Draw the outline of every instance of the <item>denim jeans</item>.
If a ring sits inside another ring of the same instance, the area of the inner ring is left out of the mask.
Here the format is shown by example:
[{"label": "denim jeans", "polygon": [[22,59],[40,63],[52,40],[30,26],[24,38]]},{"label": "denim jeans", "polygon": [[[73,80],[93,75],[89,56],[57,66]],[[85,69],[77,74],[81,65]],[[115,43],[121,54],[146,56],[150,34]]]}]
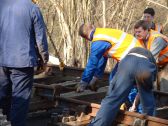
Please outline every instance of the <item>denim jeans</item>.
[{"label": "denim jeans", "polygon": [[4,67],[0,67],[0,106],[3,110],[4,114],[6,114],[9,121],[10,119],[12,126],[25,126],[26,119],[26,115],[28,110],[29,101],[31,93],[33,81],[33,75],[34,71],[33,67],[21,68],[14,68]]},{"label": "denim jeans", "polygon": [[95,118],[90,122],[89,126],[111,126],[111,125],[115,118],[117,114],[122,103],[127,99],[128,95],[136,82],[137,86],[138,84],[138,89],[140,94],[140,98],[142,106],[143,113],[147,114],[148,115],[153,115],[155,108],[155,103],[154,96],[152,91],[152,87],[154,79],[155,79],[154,75],[156,74],[157,70],[156,65],[153,63],[149,62],[149,60],[144,58],[137,57],[132,55],[127,55],[119,64],[118,69],[114,77],[110,83],[110,84],[107,95],[106,96],[102,101],[101,103],[101,107],[97,113]]}]

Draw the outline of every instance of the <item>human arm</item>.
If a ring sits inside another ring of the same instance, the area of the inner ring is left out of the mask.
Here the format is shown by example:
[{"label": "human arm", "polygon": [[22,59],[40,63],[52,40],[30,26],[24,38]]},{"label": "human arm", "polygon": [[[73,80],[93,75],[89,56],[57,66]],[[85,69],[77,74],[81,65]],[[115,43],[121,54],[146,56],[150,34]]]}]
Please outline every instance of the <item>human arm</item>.
[{"label": "human arm", "polygon": [[[84,71],[82,77],[80,84],[80,87],[82,84],[82,87],[86,88],[95,74],[96,69],[97,71],[98,65],[99,67],[101,66],[102,69],[102,71],[104,66],[105,68],[104,64],[105,63],[101,62],[99,62],[103,56],[106,51],[111,47],[111,44],[107,42],[103,41],[95,41],[97,42],[93,42],[91,46],[91,50],[88,62]],[[100,63],[101,63],[104,65],[102,65],[99,66]],[[101,60],[105,62],[107,61],[105,60]]]},{"label": "human arm", "polygon": [[157,62],[158,62],[158,58],[160,51],[164,49],[167,45],[167,43],[163,38],[159,37],[157,37],[153,42],[151,46],[150,50],[154,57],[156,61]]},{"label": "human arm", "polygon": [[48,62],[49,57],[48,48],[46,33],[46,29],[42,14],[41,13],[39,8],[35,5],[34,6],[32,10],[32,19],[35,35],[37,49],[39,56],[42,60],[43,63],[41,64],[44,65]]},{"label": "human arm", "polygon": [[138,106],[140,102],[140,96],[138,92],[137,94],[132,105],[129,110],[129,111],[133,112],[136,111]]},{"label": "human arm", "polygon": [[98,65],[95,71],[95,73],[93,77],[89,83],[90,90],[95,91],[97,91],[98,87],[99,87],[98,82],[98,80],[102,78],[104,72],[107,62],[108,58],[103,56],[102,56],[98,63]]},{"label": "human arm", "polygon": [[99,61],[95,71],[94,77],[96,77],[100,79],[100,77],[101,79],[104,73],[105,68],[107,63],[108,58],[104,56],[102,56]]},{"label": "human arm", "polygon": [[97,81],[98,79],[102,78],[104,72],[107,62],[108,58],[104,56],[102,56],[99,61],[98,64],[98,66],[96,68],[95,73],[92,79],[89,84],[92,85],[94,85]]}]

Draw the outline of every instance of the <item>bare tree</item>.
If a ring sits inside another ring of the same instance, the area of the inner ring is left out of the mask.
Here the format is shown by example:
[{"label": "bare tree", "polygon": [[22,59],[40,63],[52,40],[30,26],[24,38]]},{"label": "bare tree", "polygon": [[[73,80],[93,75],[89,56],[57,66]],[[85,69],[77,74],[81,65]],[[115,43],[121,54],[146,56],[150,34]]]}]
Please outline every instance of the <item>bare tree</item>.
[{"label": "bare tree", "polygon": [[[90,44],[85,42],[86,40],[81,38],[78,34],[78,30],[79,26],[83,23],[88,23],[86,22],[92,23],[97,27],[107,27],[120,29],[132,34],[132,28],[133,30],[134,23],[142,17],[143,11],[146,7],[152,7],[156,9],[156,13],[161,10],[165,16],[156,15],[156,20],[162,23],[166,28],[168,22],[166,17],[168,16],[166,7],[160,3],[152,2],[152,0],[47,0],[49,1],[43,0],[39,0],[38,3],[42,10],[46,22],[49,41],[49,47],[50,53],[60,58],[66,65],[71,66],[81,67],[85,67],[89,54]],[[115,62],[110,60],[108,64],[108,68],[111,69],[111,68]],[[164,4],[166,5],[167,0]]]}]

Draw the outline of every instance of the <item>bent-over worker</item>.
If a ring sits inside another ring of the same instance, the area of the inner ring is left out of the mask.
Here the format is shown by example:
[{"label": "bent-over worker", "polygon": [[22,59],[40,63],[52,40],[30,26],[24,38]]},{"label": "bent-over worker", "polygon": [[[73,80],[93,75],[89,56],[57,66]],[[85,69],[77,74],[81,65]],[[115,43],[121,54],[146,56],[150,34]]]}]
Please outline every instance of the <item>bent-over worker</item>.
[{"label": "bent-over worker", "polygon": [[[98,112],[95,118],[91,121],[90,126],[94,125],[95,126],[110,126],[114,120],[121,105],[126,100],[128,95],[134,84],[137,84],[140,93],[140,97],[143,102],[143,112],[149,115],[153,115],[155,107],[155,102],[152,90],[153,82],[155,80],[157,71],[155,60],[150,52],[143,48],[140,43],[135,37],[120,30],[113,29],[107,28],[94,28],[94,26],[90,24],[83,24],[79,29],[79,34],[84,38],[92,42],[91,48],[90,55],[88,62],[81,79],[80,85],[78,85],[77,92],[82,92],[88,87],[91,80],[95,75],[100,69],[98,68],[104,67],[108,57],[113,58],[120,62],[116,73],[110,84],[107,95],[101,102],[101,107]],[[101,62],[103,58],[104,62]]]}]

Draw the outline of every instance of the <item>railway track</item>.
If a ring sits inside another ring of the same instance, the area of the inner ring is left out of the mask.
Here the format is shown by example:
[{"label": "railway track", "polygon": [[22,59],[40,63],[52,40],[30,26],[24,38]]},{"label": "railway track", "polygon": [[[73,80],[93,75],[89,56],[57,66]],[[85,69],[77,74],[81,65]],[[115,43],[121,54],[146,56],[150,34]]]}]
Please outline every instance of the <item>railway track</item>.
[{"label": "railway track", "polygon": [[[75,85],[79,83],[80,79],[83,69],[79,69],[75,68],[67,67],[62,71],[59,70],[59,67],[55,66],[49,66],[48,75],[40,75],[36,77],[33,90],[33,94],[30,106],[30,110],[29,114],[33,117],[32,115],[39,112],[44,111],[48,114],[49,118],[47,122],[46,126],[56,126],[60,125],[71,126],[84,126],[88,124],[93,117],[95,117],[96,113],[100,107],[100,103],[102,99],[106,94],[108,86],[108,73],[105,73],[103,79],[99,81],[100,87],[98,91],[94,92],[87,90],[82,93],[77,93],[73,90],[75,90]],[[124,111],[120,111],[113,125],[120,126],[118,125],[131,126],[168,126],[168,103],[167,101],[168,97],[168,93],[158,91],[154,91],[157,101],[157,108],[158,106],[157,113],[158,111],[157,117],[153,117],[140,114],[132,112]]]}]

